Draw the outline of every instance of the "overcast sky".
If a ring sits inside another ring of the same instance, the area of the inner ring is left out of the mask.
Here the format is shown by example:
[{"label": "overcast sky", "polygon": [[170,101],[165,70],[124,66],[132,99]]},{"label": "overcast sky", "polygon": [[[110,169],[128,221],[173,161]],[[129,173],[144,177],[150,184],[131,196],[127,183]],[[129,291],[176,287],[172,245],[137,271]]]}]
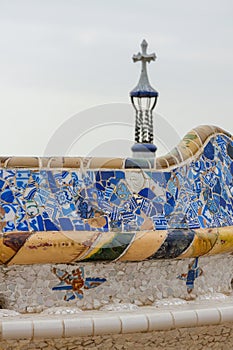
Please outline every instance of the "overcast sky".
[{"label": "overcast sky", "polygon": [[[232,117],[233,113],[233,0],[198,0],[194,1],[180,0],[120,0],[116,1],[102,0],[0,0],[0,76],[1,154],[30,155],[39,155],[43,153],[49,141],[59,127],[77,113],[97,105],[129,102],[129,91],[136,85],[141,65],[132,63],[132,55],[138,52],[143,38],[149,42],[148,52],[156,52],[157,60],[149,66],[150,81],[160,94],[156,111],[182,136],[196,125],[203,124],[211,124],[218,125],[233,133]],[[133,138],[133,130],[129,125],[125,130],[124,138]],[[115,137],[122,138],[122,130],[115,128],[114,133]],[[88,136],[80,147],[80,153],[85,152],[85,145],[88,141]],[[98,131],[91,136],[92,140],[99,139]],[[78,156],[79,150],[76,144],[75,152]],[[135,116],[132,108],[132,123]],[[118,120],[123,121],[122,115]]]}]

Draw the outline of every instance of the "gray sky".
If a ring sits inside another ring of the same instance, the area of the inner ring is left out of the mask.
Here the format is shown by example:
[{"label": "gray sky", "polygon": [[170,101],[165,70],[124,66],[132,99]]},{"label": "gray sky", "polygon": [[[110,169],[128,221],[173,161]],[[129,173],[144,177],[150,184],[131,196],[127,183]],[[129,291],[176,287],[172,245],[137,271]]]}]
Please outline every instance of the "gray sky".
[{"label": "gray sky", "polygon": [[[189,1],[185,0],[127,0],[123,1],[89,0],[0,0],[0,110],[2,130],[0,143],[2,155],[12,154],[21,155],[43,154],[47,144],[58,127],[75,114],[90,107],[103,104],[129,102],[128,93],[136,84],[139,76],[140,64],[133,64],[131,58],[133,54],[138,52],[143,37],[149,42],[148,52],[156,52],[158,59],[149,66],[150,79],[152,84],[160,94],[156,111],[182,136],[196,125],[203,124],[211,124],[218,125],[233,133],[232,115],[233,111],[232,95],[233,86],[233,0],[214,1],[204,0]],[[129,126],[124,137],[131,140],[133,132]],[[80,149],[84,152],[85,144],[80,145]],[[132,123],[135,116],[132,108]],[[78,146],[74,151],[78,155]],[[113,133],[117,136],[117,128]]]}]

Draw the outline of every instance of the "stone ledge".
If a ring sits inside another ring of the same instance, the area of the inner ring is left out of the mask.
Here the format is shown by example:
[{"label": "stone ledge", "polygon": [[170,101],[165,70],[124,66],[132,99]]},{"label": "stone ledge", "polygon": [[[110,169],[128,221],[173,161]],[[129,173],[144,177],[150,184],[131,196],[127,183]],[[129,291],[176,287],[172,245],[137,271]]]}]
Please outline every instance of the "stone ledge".
[{"label": "stone ledge", "polygon": [[233,301],[231,297],[228,302],[217,303],[213,300],[202,304],[198,304],[194,302],[183,305],[172,305],[161,307],[141,307],[137,310],[131,311],[87,311],[74,315],[52,315],[34,314],[9,316],[6,320],[2,318],[0,325],[1,335],[0,340],[11,340],[28,339],[32,340],[41,338],[52,339],[72,337],[93,336],[99,336],[116,334],[145,333],[155,331],[163,331],[175,329],[215,325],[233,322]]}]

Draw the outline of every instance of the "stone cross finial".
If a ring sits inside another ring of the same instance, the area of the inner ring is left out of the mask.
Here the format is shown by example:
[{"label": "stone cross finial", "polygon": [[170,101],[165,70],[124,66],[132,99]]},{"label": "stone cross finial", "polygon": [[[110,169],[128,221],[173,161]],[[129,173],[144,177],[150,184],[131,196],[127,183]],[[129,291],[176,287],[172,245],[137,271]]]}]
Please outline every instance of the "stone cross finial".
[{"label": "stone cross finial", "polygon": [[141,73],[139,81],[136,87],[131,91],[130,95],[133,96],[142,97],[153,96],[157,96],[158,94],[150,85],[147,73],[147,69],[146,64],[152,62],[150,61],[155,61],[156,57],[155,53],[149,54],[147,53],[147,49],[148,45],[146,41],[147,40],[143,40],[141,44],[142,51],[137,54],[133,55],[133,61],[136,62],[140,61],[142,62]]},{"label": "stone cross finial", "polygon": [[133,61],[135,62],[140,61],[144,62],[143,61],[150,63],[151,60],[155,61],[156,57],[155,53],[149,54],[147,54],[147,50],[148,44],[145,39],[141,42],[142,53],[138,52],[140,53],[133,55]]}]

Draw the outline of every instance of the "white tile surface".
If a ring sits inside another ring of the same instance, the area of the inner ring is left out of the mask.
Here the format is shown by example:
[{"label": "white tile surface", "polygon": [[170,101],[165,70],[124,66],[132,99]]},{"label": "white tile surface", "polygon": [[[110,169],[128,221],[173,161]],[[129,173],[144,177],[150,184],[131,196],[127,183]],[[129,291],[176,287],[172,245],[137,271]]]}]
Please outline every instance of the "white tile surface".
[{"label": "white tile surface", "polygon": [[92,318],[71,318],[69,319],[64,319],[64,335],[65,337],[69,337],[84,336],[93,335],[94,331],[93,326],[93,322]]},{"label": "white tile surface", "polygon": [[93,317],[94,327],[94,335],[111,334],[117,334],[121,333],[122,330],[121,321],[120,317],[116,316],[112,317]]},{"label": "white tile surface", "polygon": [[33,321],[34,327],[34,338],[59,338],[63,336],[63,321],[60,319],[39,319]]},{"label": "white tile surface", "polygon": [[147,313],[147,315],[149,322],[149,331],[158,330],[164,330],[171,329],[175,327],[173,319],[171,312],[167,311],[163,311],[165,312],[161,312]]},{"label": "white tile surface", "polygon": [[193,310],[183,310],[178,311],[172,311],[171,314],[173,315],[174,323],[176,328],[189,327],[193,327],[197,326],[198,321],[196,312]]},{"label": "white tile surface", "polygon": [[216,303],[210,301],[206,303],[192,303],[170,307],[159,308],[153,307],[142,307],[135,311],[85,311],[79,314],[73,315],[51,315],[33,314],[4,317],[0,318],[0,340],[1,338],[1,324],[2,326],[2,339],[16,339],[51,338],[71,337],[118,334],[122,333],[126,334],[131,333],[166,330],[178,328],[187,328],[199,326],[206,326],[220,324],[227,322],[233,322],[233,302],[228,302]]},{"label": "white tile surface", "polygon": [[218,308],[221,315],[221,320],[222,324],[224,322],[233,322],[233,306],[231,307],[227,306],[229,307],[220,307]]},{"label": "white tile surface", "polygon": [[221,321],[221,317],[220,313],[217,308],[212,308],[208,309],[207,308],[203,309],[198,309],[196,310],[198,321],[198,326],[204,325],[208,325],[219,324]]},{"label": "white tile surface", "polygon": [[120,317],[122,324],[122,333],[142,332],[144,332],[148,331],[149,327],[149,325],[148,318],[143,314],[137,314],[129,315],[131,314],[122,315],[121,313]]},{"label": "white tile surface", "polygon": [[10,321],[2,321],[2,339],[31,339],[33,336],[33,325],[32,320],[12,320]]}]

